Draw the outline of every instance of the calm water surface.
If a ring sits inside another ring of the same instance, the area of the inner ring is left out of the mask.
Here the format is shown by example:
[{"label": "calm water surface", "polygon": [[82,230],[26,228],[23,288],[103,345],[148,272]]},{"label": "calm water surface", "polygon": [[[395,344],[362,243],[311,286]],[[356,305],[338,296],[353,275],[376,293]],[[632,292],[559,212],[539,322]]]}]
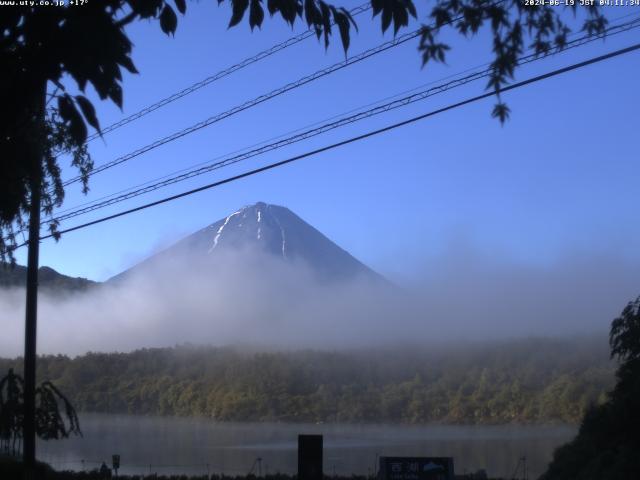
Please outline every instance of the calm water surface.
[{"label": "calm water surface", "polygon": [[326,474],[367,474],[373,472],[377,456],[454,456],[456,474],[485,469],[490,476],[512,476],[519,457],[526,456],[531,479],[543,472],[555,448],[573,438],[577,428],[565,426],[453,426],[439,425],[427,426],[248,423],[217,423],[210,420],[123,415],[81,414],[80,419],[84,437],[38,443],[38,457],[59,469],[79,470],[97,468],[103,460],[110,464],[112,454],[121,454],[121,473],[179,473],[202,474],[207,472],[240,475],[248,474],[257,458],[261,458],[262,473],[295,473],[297,468],[297,435],[301,433],[324,434],[324,468]]}]

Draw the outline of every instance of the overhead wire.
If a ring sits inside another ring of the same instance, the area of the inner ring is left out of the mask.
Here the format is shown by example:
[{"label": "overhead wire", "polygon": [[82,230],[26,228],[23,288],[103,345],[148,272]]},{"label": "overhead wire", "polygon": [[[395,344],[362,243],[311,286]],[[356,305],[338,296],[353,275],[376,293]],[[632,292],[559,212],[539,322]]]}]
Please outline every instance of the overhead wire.
[{"label": "overhead wire", "polygon": [[[256,106],[342,69],[362,61],[370,57],[403,44],[417,37],[422,29],[417,29],[365,51],[359,54],[303,77],[297,80],[229,109],[155,141],[97,167],[87,174],[92,176],[105,171],[155,149],[161,146],[174,141],[248,109]],[[64,187],[81,181],[83,177],[79,175],[63,182]]]},{"label": "overhead wire", "polygon": [[[86,142],[89,142],[137,120],[198,90],[238,71],[260,61],[316,35],[315,29],[309,29],[301,33],[291,37],[271,47],[241,61],[183,89],[156,102],[114,123],[102,128],[100,133],[97,132],[88,136]],[[371,9],[370,1],[350,9],[349,14],[352,16],[356,16]]]},{"label": "overhead wire", "polygon": [[[358,55],[302,78],[285,86],[258,97],[182,130],[169,135],[93,169],[87,176],[91,176],[121,164],[158,147],[187,135],[261,103],[317,79],[365,59],[371,56],[399,45],[419,35],[422,29],[419,29],[363,52]],[[186,95],[199,85],[209,83],[222,74],[225,70],[154,104],[133,115],[135,116],[149,109],[154,109],[155,104],[159,107],[169,102]],[[288,42],[305,35],[312,35],[314,31],[310,30],[277,45],[237,64],[242,65],[257,57],[264,58],[269,51],[282,49]],[[86,176],[78,175],[63,182],[61,186],[65,187],[83,180]],[[365,3],[351,10],[352,15],[361,13],[369,9]],[[460,20],[463,16],[457,16],[441,26],[450,24]],[[494,4],[499,4],[506,0],[499,0]]]},{"label": "overhead wire", "polygon": [[[414,117],[337,142],[273,163],[251,170],[190,190],[97,219],[59,231],[54,234],[40,236],[39,241],[82,229],[169,202],[267,171],[328,151],[415,123],[430,117],[494,96],[496,92],[492,91],[478,95]],[[554,77],[597,63],[616,57],[627,54],[640,49],[640,42],[636,44],[554,70],[501,88],[501,94]],[[27,242],[4,250],[4,254],[26,245]]]},{"label": "overhead wire", "polygon": [[[48,221],[60,222],[100,209],[116,204],[179,182],[187,180],[265,153],[302,141],[330,131],[395,109],[400,108],[480,79],[488,77],[492,72],[488,68],[421,91],[415,92],[409,95],[355,114],[341,117],[337,120],[306,130],[297,130],[300,132],[272,143],[268,143],[258,147],[213,163],[207,162],[198,168],[190,169],[163,177],[154,183],[150,182],[127,189],[125,193],[110,196],[106,199],[92,202],[86,206],[80,206],[67,212],[52,218]],[[589,35],[584,36],[568,42],[566,46],[542,56],[534,53],[520,58],[517,62],[518,66],[545,59],[557,53],[563,53],[575,48],[588,44],[601,38]],[[628,22],[608,28],[608,35],[613,35],[631,30],[640,26],[640,17]]]},{"label": "overhead wire", "polygon": [[[383,52],[401,45],[421,35],[423,26],[415,30],[396,37],[393,39],[366,50],[358,54],[312,73],[262,95],[206,119],[130,152],[93,169],[87,176],[92,176],[128,161],[154,149],[206,127],[293,90]],[[63,187],[79,182],[85,177],[79,175],[61,183]],[[459,15],[439,27],[448,25],[462,19],[464,15]],[[495,4],[501,3],[506,0],[498,0]]]},{"label": "overhead wire", "polygon": [[[57,211],[58,215],[64,213],[111,198],[130,191],[209,164],[216,161],[238,153],[243,152],[285,137],[338,118],[344,115],[356,112],[368,107],[374,106],[388,100],[394,99],[419,90],[423,88],[476,70],[491,65],[487,62],[423,84],[418,86],[361,106],[304,126],[261,141],[240,149],[235,150],[206,161],[200,162],[159,177],[154,178],[136,185],[119,190],[110,194],[69,207]],[[636,26],[625,28],[630,24],[639,21],[640,17],[634,21],[608,28],[602,33],[593,34],[590,38],[595,40],[613,36]],[[633,16],[637,16],[637,12],[626,14],[610,20],[613,22]],[[543,59],[552,54],[560,53],[557,47],[553,53],[542,55]],[[574,42],[570,41],[565,49],[569,49]],[[577,36],[578,32],[573,32],[569,38]]]}]

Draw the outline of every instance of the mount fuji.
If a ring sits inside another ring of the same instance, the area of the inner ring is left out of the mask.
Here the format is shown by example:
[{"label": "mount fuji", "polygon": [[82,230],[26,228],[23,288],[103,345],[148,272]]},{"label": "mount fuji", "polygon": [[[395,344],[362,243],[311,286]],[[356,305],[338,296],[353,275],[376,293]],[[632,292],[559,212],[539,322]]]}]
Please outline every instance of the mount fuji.
[{"label": "mount fuji", "polygon": [[164,260],[183,257],[193,259],[208,259],[215,263],[216,257],[229,253],[240,251],[262,253],[285,262],[296,262],[306,264],[320,280],[330,282],[362,278],[376,282],[387,283],[386,279],[358,260],[333,242],[286,207],[259,202],[240,209],[179,241],[165,250],[150,257],[129,269],[111,278],[109,282],[122,279],[141,269],[158,264]]}]

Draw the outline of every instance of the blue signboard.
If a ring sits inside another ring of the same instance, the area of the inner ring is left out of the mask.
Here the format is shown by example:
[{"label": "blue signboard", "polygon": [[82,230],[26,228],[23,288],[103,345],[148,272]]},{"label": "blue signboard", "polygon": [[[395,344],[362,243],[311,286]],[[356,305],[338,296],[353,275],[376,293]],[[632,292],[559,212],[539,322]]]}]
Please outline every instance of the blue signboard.
[{"label": "blue signboard", "polygon": [[454,480],[453,458],[449,457],[380,457],[380,461],[379,476],[380,480]]}]

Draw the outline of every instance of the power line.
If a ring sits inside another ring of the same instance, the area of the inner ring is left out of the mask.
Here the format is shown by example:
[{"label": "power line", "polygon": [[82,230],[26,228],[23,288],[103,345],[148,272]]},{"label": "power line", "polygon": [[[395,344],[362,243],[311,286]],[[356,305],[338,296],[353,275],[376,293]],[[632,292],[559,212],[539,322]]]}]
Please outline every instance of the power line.
[{"label": "power line", "polygon": [[[138,196],[178,182],[183,181],[238,162],[306,139],[348,124],[415,102],[456,87],[487,76],[490,71],[487,69],[430,89],[425,91],[419,92],[346,118],[342,118],[335,122],[322,125],[315,129],[304,131],[300,129],[293,131],[303,133],[266,145],[265,141],[257,144],[264,146],[247,151],[243,149],[237,151],[243,153],[216,163],[204,162],[200,164],[206,166],[193,170],[185,169],[145,183],[119,191],[115,193],[61,212],[71,212],[57,217],[50,217],[47,221],[62,221],[133,198]],[[638,27],[639,17],[625,23],[612,26],[597,35],[585,35],[569,42],[564,47],[554,49],[555,51],[541,56],[530,54],[518,60],[519,65],[546,58],[553,54],[575,48],[605,37],[610,37]],[[628,14],[617,19],[627,18],[633,14]],[[388,98],[398,98],[399,94]],[[379,104],[382,100],[369,105]],[[350,113],[359,109],[355,109],[345,113]],[[173,176],[182,172],[187,172],[180,175]],[[115,196],[124,192],[129,192],[122,195]],[[334,115],[330,120],[339,117]],[[466,69],[465,73],[474,69]],[[435,81],[425,85],[433,85]],[[444,79],[456,76],[450,75]],[[418,89],[414,88],[409,93]],[[315,125],[322,123],[318,121]]]},{"label": "power line", "polygon": [[[87,176],[92,176],[114,167],[130,160],[161,146],[225,119],[236,114],[284,94],[344,68],[360,62],[370,57],[403,44],[421,35],[421,28],[374,47],[354,56],[308,75],[230,109],[215,115],[179,131],[160,139],[93,169]],[[62,183],[64,187],[82,180],[82,176],[77,176]]]},{"label": "power line", "polygon": [[[142,154],[194,132],[248,109],[335,72],[390,49],[403,44],[421,35],[423,27],[416,29],[370,49],[364,51],[359,54],[308,75],[246,102],[231,109],[208,118],[191,126],[155,141],[134,151],[117,158],[92,170],[87,176],[91,176],[128,161]],[[63,187],[81,181],[84,177],[79,175],[62,183]],[[464,18],[464,15],[460,15],[437,27],[449,25]],[[506,0],[498,0],[495,5],[502,3]]]},{"label": "power line", "polygon": [[[38,240],[42,240],[85,228],[178,199],[207,190],[292,163],[299,160],[396,129],[445,112],[494,96],[496,92],[488,92],[429,112],[415,117],[338,142],[280,161],[230,177],[190,190],[114,214],[59,231],[55,235],[51,234],[40,237]],[[501,93],[503,93],[600,62],[640,49],[640,43],[558,69],[501,88]],[[29,243],[27,242],[5,250],[4,255]]]},{"label": "power line", "polygon": [[[365,51],[354,57],[350,58],[310,75],[254,99],[232,109],[207,119],[199,123],[149,144],[92,170],[87,176],[91,176],[113,167],[181,137],[217,122],[223,119],[259,104],[293,89],[365,59],[399,45],[420,35],[422,28]],[[82,181],[83,177],[79,175],[61,183],[63,187]],[[462,19],[463,15],[454,18],[438,27],[448,25]],[[493,4],[497,6],[506,0],[499,0]],[[361,5],[356,10],[365,7]]]},{"label": "power line", "polygon": [[[413,32],[408,33],[370,49],[324,69],[290,83],[285,86],[262,95],[222,113],[218,114],[207,119],[138,149],[92,170],[85,176],[79,175],[63,182],[61,186],[65,187],[125,162],[154,149],[189,134],[271,99],[346,67],[359,62],[377,54],[400,45],[420,35],[422,31],[422,27]],[[437,27],[440,28],[462,19],[465,15],[460,15]],[[506,0],[499,0],[493,4],[497,6]]]},{"label": "power line", "polygon": [[[292,37],[284,41],[243,60],[232,66],[218,72],[180,91],[162,99],[102,129],[101,134],[104,135],[141,118],[154,111],[178,100],[212,83],[255,63],[303,41],[315,35],[315,30],[310,29],[302,33]],[[371,4],[368,2],[351,9],[349,12],[351,16],[356,16],[371,9]],[[87,143],[101,136],[98,132],[88,136],[86,141]]]},{"label": "power line", "polygon": [[[156,178],[117,191],[73,206],[58,210],[56,214],[62,214],[82,208],[117,196],[148,185],[209,165],[213,162],[227,158],[231,155],[238,154],[265,145],[276,140],[285,138],[288,136],[339,118],[343,115],[350,114],[381,103],[388,100],[397,98],[425,87],[457,76],[466,73],[471,72],[478,68],[489,64],[489,63],[467,69],[456,74],[449,75],[444,77],[410,89],[361,106],[306,125],[252,144],[243,148],[237,149],[209,160],[200,162]],[[56,217],[50,216],[46,221],[52,221],[61,217]]]},{"label": "power line", "polygon": [[[465,74],[490,65],[490,63],[485,63],[441,78],[384,98],[333,116],[273,137],[233,151],[210,160],[198,163],[162,176],[147,181],[80,204],[60,210],[56,213],[62,214],[104,201],[139,188],[143,187],[204,166],[208,166],[213,162],[241,152],[245,152],[273,141],[304,130],[341,117],[381,103],[416,91],[427,86]],[[586,35],[578,39],[569,42],[562,48],[556,47],[554,52],[542,55],[540,59],[546,58],[550,55],[564,52],[573,48],[600,39],[608,38],[638,27],[639,17],[626,23],[618,24],[608,28],[603,32],[592,35]],[[638,12],[634,12],[614,18],[612,22],[635,16]],[[570,36],[575,37],[578,32],[574,32]],[[51,215],[47,221],[55,220]],[[583,42],[578,45],[574,43]]]},{"label": "power line", "polygon": [[[48,221],[60,222],[119,203],[179,182],[184,181],[245,160],[316,136],[341,127],[426,99],[449,90],[486,77],[491,74],[491,69],[487,68],[428,89],[416,92],[412,94],[355,114],[340,118],[339,119],[276,141],[227,158],[223,160],[180,173],[166,176],[155,183],[150,182],[127,189],[127,192],[117,196],[113,195],[104,200],[91,202],[88,206],[81,206],[66,213],[52,218]],[[562,48],[543,56],[533,53],[521,58],[517,62],[518,66],[544,59],[556,53],[568,51],[595,41],[600,37],[585,35],[570,42]],[[640,26],[640,17],[624,24],[611,27],[607,30],[607,35],[611,36]]]}]

